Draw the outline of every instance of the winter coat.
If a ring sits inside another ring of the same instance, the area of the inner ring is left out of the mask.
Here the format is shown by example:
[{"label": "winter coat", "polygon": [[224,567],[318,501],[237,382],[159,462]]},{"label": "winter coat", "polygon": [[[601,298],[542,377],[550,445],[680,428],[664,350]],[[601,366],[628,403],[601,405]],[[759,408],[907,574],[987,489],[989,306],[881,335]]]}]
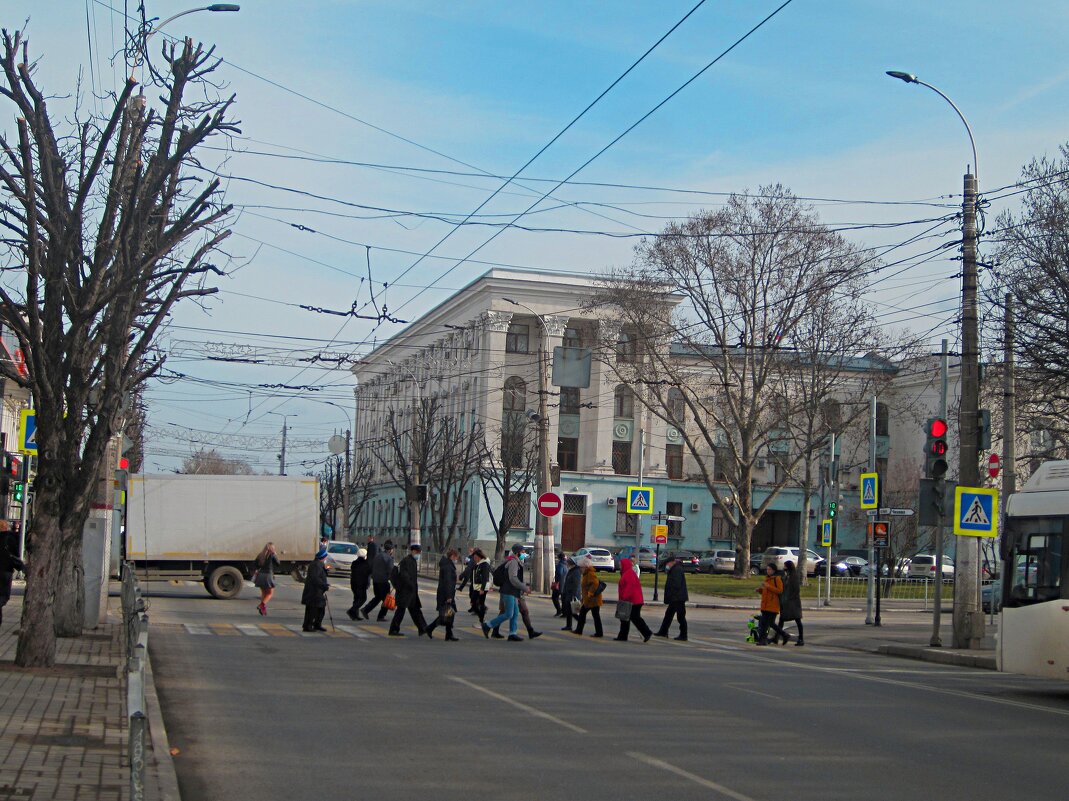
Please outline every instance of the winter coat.
[{"label": "winter coat", "polygon": [[369,540],[365,547],[367,553],[366,558],[369,563],[372,563],[379,551],[379,545],[373,540]]},{"label": "winter coat", "polygon": [[389,583],[394,564],[393,555],[383,550],[378,553],[372,562],[371,575],[373,583]]},{"label": "winter coat", "polygon": [[501,595],[508,595],[516,597],[521,597],[527,589],[527,585],[524,581],[523,566],[519,559],[510,554],[506,559],[506,581],[500,588]]},{"label": "winter coat", "polygon": [[445,606],[453,603],[457,585],[457,572],[456,565],[447,556],[442,556],[439,562],[439,574],[436,598],[436,608],[440,609]]},{"label": "winter coat", "polygon": [[492,572],[489,561],[484,560],[474,565],[472,575],[472,584],[475,590],[483,593],[487,592],[492,584]]},{"label": "winter coat", "polygon": [[780,595],[783,590],[783,581],[778,575],[766,576],[761,588],[761,603],[760,608],[762,612],[773,612],[778,613],[780,610]]},{"label": "winter coat", "polygon": [[785,589],[779,599],[781,610],[781,616],[783,621],[802,620],[802,607],[800,595],[801,579],[798,569],[785,573]]},{"label": "winter coat", "polygon": [[265,574],[273,579],[274,571],[280,567],[280,563],[276,555],[269,553],[262,563],[257,562],[256,569],[260,574]]},{"label": "winter coat", "polygon": [[665,584],[664,600],[666,604],[685,602],[689,600],[689,594],[687,589],[685,572],[682,566],[677,560],[669,570],[666,577]]},{"label": "winter coat", "polygon": [[581,582],[582,604],[583,608],[593,608],[602,606],[602,594],[597,592],[601,582],[595,569],[591,566],[583,569]]},{"label": "winter coat", "polygon": [[582,570],[577,565],[573,565],[568,570],[562,586],[562,595],[564,600],[569,602],[580,599]]},{"label": "winter coat", "polygon": [[460,575],[458,589],[462,589],[469,584],[473,582],[474,573],[476,566],[475,560],[473,557],[469,557]]},{"label": "winter coat", "polygon": [[397,606],[401,608],[421,608],[418,592],[418,565],[415,558],[410,554],[404,557],[398,565],[397,577],[395,585]]},{"label": "winter coat", "polygon": [[566,561],[562,559],[557,562],[555,570],[554,579],[558,584],[561,589],[563,589],[564,584],[568,570]]},{"label": "winter coat", "polygon": [[369,585],[372,567],[368,560],[364,557],[358,557],[352,564],[351,568],[350,583],[350,587],[353,593],[358,594],[365,591]]},{"label": "winter coat", "polygon": [[326,592],[329,587],[325,566],[321,560],[315,560],[309,565],[302,595],[302,604],[315,607],[324,607],[326,603]]},{"label": "winter coat", "polygon": [[621,560],[621,570],[618,591],[618,600],[630,602],[634,605],[642,605],[644,601],[642,587],[638,576],[635,572],[630,559],[625,558]]}]

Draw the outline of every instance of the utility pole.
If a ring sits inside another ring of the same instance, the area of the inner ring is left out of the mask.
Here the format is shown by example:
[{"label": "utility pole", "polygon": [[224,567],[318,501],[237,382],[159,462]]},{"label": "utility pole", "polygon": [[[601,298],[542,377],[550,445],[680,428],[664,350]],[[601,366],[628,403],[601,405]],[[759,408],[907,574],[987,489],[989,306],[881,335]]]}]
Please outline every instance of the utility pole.
[{"label": "utility pole", "polygon": [[[638,485],[643,486],[645,448],[644,437],[644,428],[640,426],[639,433],[638,466]],[[645,515],[637,515],[635,527],[635,551],[633,564],[638,568],[641,551],[642,541],[642,520]],[[645,409],[643,409],[642,416],[645,423]]]},{"label": "utility pole", "polygon": [[[943,580],[942,571],[944,544],[944,523],[946,504],[945,500],[946,486],[945,477],[934,478],[934,494],[940,504],[935,536],[935,559],[937,567],[937,581],[933,604],[933,628],[929,647],[942,647],[941,632],[942,598]],[[948,400],[949,370],[948,340],[943,338],[941,348],[941,389],[939,415],[941,419],[946,420]]]},{"label": "utility pole", "polygon": [[[963,302],[962,325],[961,384],[959,419],[959,486],[980,487],[979,462],[979,354],[977,300],[977,243],[976,210],[977,185],[976,176],[968,171],[964,177],[962,266],[962,296]],[[954,596],[954,647],[978,649],[984,636],[984,618],[980,611],[979,595],[980,575],[980,538],[957,536],[956,541]]]},{"label": "utility pole", "polygon": [[409,508],[409,524],[410,534],[409,545],[421,544],[422,499],[420,496],[423,491],[421,483],[420,462],[426,455],[420,444],[422,434],[421,430],[426,422],[425,417],[429,412],[422,397],[422,391],[418,383],[415,383],[418,399],[418,406],[413,425],[413,430],[411,444],[411,466],[412,484],[406,488],[407,500]]},{"label": "utility pole", "polygon": [[1015,431],[1016,427],[1015,412],[1015,326],[1012,294],[1006,292],[1005,300],[1004,384],[1003,423],[1002,493],[1003,497],[1002,506],[1004,510],[1010,495],[1016,492],[1015,451]]},{"label": "utility pole", "polygon": [[[829,486],[831,499],[838,505],[838,466],[836,452],[836,433],[832,432],[830,436],[830,451],[828,475],[826,480],[822,470],[821,497],[821,517],[817,524],[822,526],[824,517],[827,511],[824,496],[825,485]],[[831,606],[831,579],[832,547],[829,543],[827,547],[825,586],[826,594],[824,606]],[[832,517],[832,526],[833,538],[836,528],[836,523]]]},{"label": "utility pole", "polygon": [[[541,325],[539,363],[539,396],[538,411],[539,461],[538,492],[539,496],[550,491],[551,485],[551,474],[549,436],[548,398],[549,386],[548,343],[548,331],[544,321],[539,317]],[[552,552],[553,550],[552,519],[536,511],[536,537],[532,570],[535,580],[533,588],[541,594],[550,591],[551,579],[546,578],[553,564]]]},{"label": "utility pole", "polygon": [[[877,397],[873,395],[870,402],[869,472],[876,472],[876,441],[877,419]],[[870,569],[867,584],[866,625],[874,625],[875,583],[874,571]],[[874,540],[870,531],[867,535],[868,543],[868,559],[870,567],[874,564],[875,558]],[[870,517],[868,523],[876,518]],[[879,492],[877,492],[877,501],[879,501]],[[866,528],[868,533],[868,524]]]},{"label": "utility pole", "polygon": [[289,414],[290,415],[274,412],[268,413],[283,417],[283,421],[280,452],[278,456],[279,460],[279,475],[282,476],[286,475],[286,461],[287,433],[288,427],[287,425],[288,417],[297,415]]},{"label": "utility pole", "polygon": [[345,461],[344,474],[343,497],[342,496],[344,521],[343,526],[344,538],[350,541],[350,495],[351,473],[351,462],[350,458],[351,446],[351,430],[347,429],[345,437]]}]

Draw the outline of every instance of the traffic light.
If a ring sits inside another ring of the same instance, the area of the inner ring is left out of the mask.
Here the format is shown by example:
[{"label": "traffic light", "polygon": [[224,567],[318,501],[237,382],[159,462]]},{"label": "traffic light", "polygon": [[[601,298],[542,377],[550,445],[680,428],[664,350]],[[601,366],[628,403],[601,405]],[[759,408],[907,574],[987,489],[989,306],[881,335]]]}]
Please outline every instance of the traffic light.
[{"label": "traffic light", "polygon": [[833,520],[836,516],[837,510],[837,501],[829,501],[828,506],[828,518]]},{"label": "traffic light", "polygon": [[980,450],[989,450],[991,447],[991,412],[987,409],[980,409],[978,412],[978,446]]},{"label": "traffic light", "polygon": [[934,417],[928,419],[926,426],[925,465],[925,476],[934,479],[942,479],[948,471],[947,452],[947,440],[948,426],[946,420],[942,418]]},{"label": "traffic light", "polygon": [[25,485],[22,481],[16,481],[11,486],[11,499],[13,503],[22,503],[24,499]]}]

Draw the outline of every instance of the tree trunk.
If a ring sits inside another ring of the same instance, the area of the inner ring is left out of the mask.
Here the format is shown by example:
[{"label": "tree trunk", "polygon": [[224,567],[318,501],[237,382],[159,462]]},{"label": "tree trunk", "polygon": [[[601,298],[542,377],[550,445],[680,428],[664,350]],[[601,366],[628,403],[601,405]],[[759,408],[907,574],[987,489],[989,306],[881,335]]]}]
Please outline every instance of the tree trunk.
[{"label": "tree trunk", "polygon": [[76,535],[65,534],[55,575],[56,585],[54,621],[55,632],[58,637],[77,637],[83,633],[85,619],[85,599],[83,553],[83,540],[80,532]]},{"label": "tree trunk", "polygon": [[27,579],[15,663],[22,667],[52,667],[56,662],[56,639],[54,610],[56,579],[61,563],[61,533],[58,519],[39,509],[36,513],[33,534],[32,548],[27,557]]}]

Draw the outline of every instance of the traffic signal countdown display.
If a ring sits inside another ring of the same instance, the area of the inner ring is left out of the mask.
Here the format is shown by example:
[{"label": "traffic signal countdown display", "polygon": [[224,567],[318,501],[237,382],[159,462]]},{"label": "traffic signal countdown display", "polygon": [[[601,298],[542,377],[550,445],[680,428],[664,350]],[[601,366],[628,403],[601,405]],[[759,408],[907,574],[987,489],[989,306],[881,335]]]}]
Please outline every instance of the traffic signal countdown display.
[{"label": "traffic signal countdown display", "polygon": [[944,477],[948,470],[947,453],[948,449],[947,442],[948,425],[944,418],[934,417],[928,420],[926,426],[925,465],[925,476],[929,478],[940,479]]}]

